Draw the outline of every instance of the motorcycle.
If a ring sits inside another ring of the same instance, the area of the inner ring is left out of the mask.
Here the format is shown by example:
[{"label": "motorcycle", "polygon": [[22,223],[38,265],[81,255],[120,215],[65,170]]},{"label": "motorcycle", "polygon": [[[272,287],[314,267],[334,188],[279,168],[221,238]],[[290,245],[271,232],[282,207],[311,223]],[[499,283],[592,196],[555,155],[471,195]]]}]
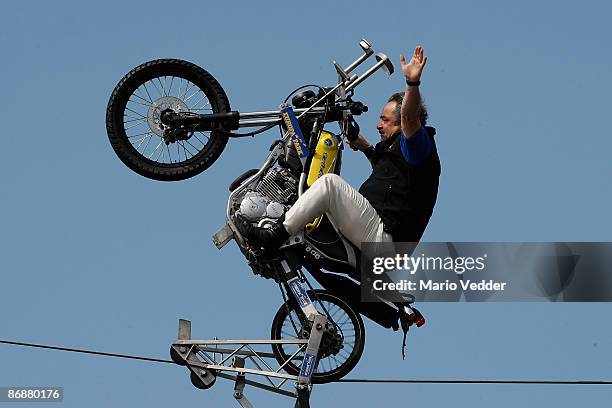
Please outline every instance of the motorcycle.
[{"label": "motorcycle", "polygon": [[[219,250],[234,239],[255,274],[274,280],[279,286],[284,302],[273,319],[271,333],[272,340],[310,338],[315,314],[326,316],[317,357],[312,375],[312,383],[326,383],[342,378],[357,364],[364,350],[365,331],[361,313],[384,327],[398,329],[398,313],[402,306],[387,301],[365,304],[360,301],[360,250],[340,234],[325,215],[310,222],[303,232],[289,238],[278,251],[271,253],[242,236],[232,221],[237,213],[255,225],[266,227],[280,219],[302,193],[320,177],[329,173],[340,174],[344,141],[356,137],[354,117],[368,111],[367,105],[353,99],[355,88],[380,69],[389,75],[393,74],[393,65],[385,54],[374,52],[370,43],[364,39],[359,43],[363,53],[345,69],[333,62],[339,80],[334,87],[307,85],[296,89],[285,99],[279,110],[244,113],[231,110],[227,95],[212,75],[198,66],[183,60],[163,59],[147,62],[133,69],[118,83],[109,100],[106,116],[108,137],[115,152],[122,162],[138,174],[155,180],[166,181],[184,180],[203,172],[218,159],[230,138],[253,136],[279,126],[282,136],[272,144],[267,158],[260,168],[246,171],[231,183],[226,212],[226,223],[212,238]],[[298,375],[306,361],[291,345],[280,342],[272,345],[274,356],[289,374]],[[412,322],[419,326],[425,322],[418,310],[409,306],[415,299],[407,299],[405,308],[408,318],[400,321],[405,334]],[[354,70],[374,54],[376,63],[359,76]],[[304,273],[304,268],[326,290],[315,290]],[[338,136],[325,128],[324,124],[338,122],[341,132]],[[255,131],[240,134],[233,131],[247,127],[258,127]]]}]

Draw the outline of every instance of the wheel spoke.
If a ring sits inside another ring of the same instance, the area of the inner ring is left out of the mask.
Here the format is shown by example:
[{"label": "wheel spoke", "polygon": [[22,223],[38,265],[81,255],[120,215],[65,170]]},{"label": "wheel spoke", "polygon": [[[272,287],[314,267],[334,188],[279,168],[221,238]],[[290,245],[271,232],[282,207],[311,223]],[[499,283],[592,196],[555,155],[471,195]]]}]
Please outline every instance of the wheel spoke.
[{"label": "wheel spoke", "polygon": [[176,141],[175,143],[176,147],[175,152],[173,148],[171,151],[176,155],[177,164],[179,162],[183,162],[187,160],[187,157],[183,158],[184,154],[184,150],[183,143],[182,141]]},{"label": "wheel spoke", "polygon": [[146,118],[142,118],[144,119],[136,119],[128,121],[126,121],[123,123],[135,122],[137,123],[134,123],[128,127],[125,128],[126,131],[142,124],[144,124],[141,122],[146,122]]},{"label": "wheel spoke", "polygon": [[157,79],[161,87],[163,94],[163,96],[168,96],[168,95],[161,81],[160,77],[157,77]]},{"label": "wheel spoke", "polygon": [[[186,162],[188,160],[187,153],[187,152],[184,145],[183,141],[181,141],[177,144],[179,144],[183,151],[183,154]],[[179,156],[180,158],[180,155]]]},{"label": "wheel spoke", "polygon": [[180,98],[180,99],[184,101],[186,97],[188,91],[191,87],[193,84],[189,81],[185,81],[187,82],[185,90],[183,94]]},{"label": "wheel spoke", "polygon": [[152,99],[149,97],[149,99],[145,98],[143,94],[142,96],[142,91],[140,87],[132,94],[132,95],[137,97],[149,103],[149,104],[153,103]]},{"label": "wheel spoke", "polygon": [[169,88],[169,92],[171,92],[172,88],[172,87],[174,80],[175,77],[173,76],[172,75],[170,84]]},{"label": "wheel spoke", "polygon": [[148,157],[150,160],[153,155],[159,148],[163,142],[163,138],[158,144],[151,154],[152,155],[148,156]]},{"label": "wheel spoke", "polygon": [[[147,108],[150,107],[151,103],[144,103],[136,100],[132,100],[131,97],[128,101],[129,103],[133,103],[141,105],[147,107]],[[143,99],[138,96],[139,95],[133,94],[133,96],[136,96],[141,99]]]},{"label": "wheel spoke", "polygon": [[340,323],[338,323],[338,326],[341,327],[346,323],[350,321],[350,316],[346,316],[346,318]]},{"label": "wheel spoke", "polygon": [[[125,124],[133,122],[140,122],[145,121],[148,119],[143,117],[144,118],[132,119],[128,120],[124,120],[124,122]],[[128,129],[127,127],[126,130]]]},{"label": "wheel spoke", "polygon": [[281,331],[281,333],[286,335],[287,336],[292,339],[297,339],[297,336],[288,332],[284,331]]},{"label": "wheel spoke", "polygon": [[153,133],[152,133],[147,136],[145,136],[141,142],[140,142],[136,148],[137,152],[140,145],[144,142],[144,138],[148,138],[147,141],[146,145],[145,143],[145,149],[144,147],[143,152],[146,151],[147,146],[148,146],[150,141],[154,135]]},{"label": "wheel spoke", "polygon": [[[126,114],[125,113],[124,118],[129,118],[131,120],[146,120],[146,117],[136,118],[132,116]],[[124,120],[124,124],[125,126],[125,122]]]},{"label": "wheel spoke", "polygon": [[[196,153],[191,153],[191,151],[189,151],[192,156],[194,156],[198,153],[199,149],[197,148],[187,140],[185,142],[195,149]],[[185,148],[184,145],[183,148]]]},{"label": "wheel spoke", "polygon": [[168,162],[171,163],[172,163],[172,157],[170,151],[169,146],[170,145],[166,144],[166,149],[168,153]]},{"label": "wheel spoke", "polygon": [[150,137],[145,145],[144,149],[142,150],[142,154],[144,157],[146,150],[147,152],[147,149],[152,139],[152,136],[151,139]]},{"label": "wheel spoke", "polygon": [[[138,118],[134,118],[134,119],[138,119],[142,118],[147,119],[147,117],[138,112],[135,111],[131,109],[126,107],[126,110],[131,112],[139,116]],[[131,118],[133,118],[133,117],[126,115],[127,116]]]},{"label": "wheel spoke", "polygon": [[335,368],[339,367],[341,364],[337,359],[335,356],[331,356],[330,355],[331,359],[333,359],[336,364]]},{"label": "wheel spoke", "polygon": [[343,310],[342,309],[338,307],[336,311],[332,313],[331,310],[333,309],[328,308],[328,311],[330,315],[329,317],[333,320],[339,312],[343,312]]},{"label": "wheel spoke", "polygon": [[139,92],[139,90],[136,90],[131,96],[128,100],[128,102],[135,102],[136,104],[136,101],[132,100],[131,97],[135,97],[143,101],[144,106],[148,106],[147,107],[153,102],[149,100],[148,100],[140,95]]},{"label": "wheel spoke", "polygon": [[[196,149],[196,153],[192,153],[192,151],[186,147],[185,142],[189,145],[190,145],[195,148],[188,140],[184,141],[181,141],[181,145],[183,149],[185,152],[186,153],[188,152],[190,158],[196,155],[198,151],[198,149]],[[187,161],[187,156],[186,159]]]},{"label": "wheel spoke", "polygon": [[[203,142],[197,137],[197,136],[194,132],[194,135],[193,136],[204,146],[207,144]],[[195,133],[200,133],[204,136],[206,137],[207,135],[202,132],[197,132]]]},{"label": "wheel spoke", "polygon": [[[139,146],[140,148],[140,146],[148,136],[152,136],[152,134],[151,132],[147,132],[147,134],[146,134],[140,139],[139,140],[138,146],[135,148],[137,151]],[[136,143],[135,141],[133,144]]]},{"label": "wheel spoke", "polygon": [[144,84],[142,85],[144,88],[148,97],[149,97],[149,100],[152,104],[153,102],[153,98],[151,97],[147,87],[146,88],[146,83],[142,83]]},{"label": "wheel spoke", "polygon": [[162,162],[165,156],[165,153],[163,145],[162,144],[162,148],[160,150],[156,159],[156,161],[160,161],[161,158]]},{"label": "wheel spoke", "polygon": [[138,134],[130,136],[128,136],[128,139],[141,136],[145,135],[149,133],[153,133],[149,131],[148,131],[146,132],[145,132]]},{"label": "wheel spoke", "polygon": [[[202,98],[199,99],[194,105],[194,111],[197,108],[199,103],[203,101],[206,97],[206,93],[205,95],[202,91],[203,95]],[[208,103],[203,106],[198,109],[200,109],[207,105],[210,105],[210,101],[208,101]]]},{"label": "wheel spoke", "polygon": [[202,91],[198,89],[197,91],[196,91],[188,97],[184,99],[184,102],[187,103],[187,101],[188,101],[195,95],[199,92],[200,92]]},{"label": "wheel spoke", "polygon": [[147,81],[151,83],[151,84],[157,92],[160,97],[164,97],[165,96],[163,92],[158,88],[154,80],[155,79],[149,81]]}]

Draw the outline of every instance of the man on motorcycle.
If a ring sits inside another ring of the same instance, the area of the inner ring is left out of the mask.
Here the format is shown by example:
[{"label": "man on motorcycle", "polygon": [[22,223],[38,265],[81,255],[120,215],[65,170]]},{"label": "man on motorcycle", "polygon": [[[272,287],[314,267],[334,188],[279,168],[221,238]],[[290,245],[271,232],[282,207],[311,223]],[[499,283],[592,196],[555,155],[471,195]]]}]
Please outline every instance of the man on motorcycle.
[{"label": "man on motorcycle", "polygon": [[266,249],[276,249],[290,236],[302,230],[308,222],[325,213],[340,233],[361,249],[361,242],[390,242],[394,241],[413,242],[419,241],[431,216],[437,196],[440,165],[433,136],[436,132],[432,127],[426,127],[427,112],[421,101],[419,89],[421,75],[427,60],[422,47],[417,45],[409,62],[401,54],[400,59],[406,82],[406,92],[392,95],[384,107],[377,126],[382,141],[373,146],[360,134],[349,144],[353,149],[363,151],[372,164],[373,172],[357,191],[336,174],[326,174],[315,181],[286,213],[284,218],[270,228],[262,228],[254,226],[238,216],[234,222],[242,234],[261,243]]}]

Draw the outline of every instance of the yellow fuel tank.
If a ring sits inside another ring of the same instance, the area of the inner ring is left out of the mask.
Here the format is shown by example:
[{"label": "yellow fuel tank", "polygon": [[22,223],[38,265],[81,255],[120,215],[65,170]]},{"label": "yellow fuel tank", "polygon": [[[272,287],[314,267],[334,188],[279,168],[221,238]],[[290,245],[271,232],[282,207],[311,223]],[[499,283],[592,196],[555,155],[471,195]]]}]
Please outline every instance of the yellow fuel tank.
[{"label": "yellow fuel tank", "polygon": [[338,151],[338,138],[333,134],[324,130],[323,129],[319,137],[311,163],[307,180],[307,185],[311,186],[317,179],[323,175],[333,171]]},{"label": "yellow fuel tank", "polygon": [[[333,171],[338,153],[338,138],[333,134],[324,130],[322,130],[311,162],[306,185],[311,186],[317,179],[323,175]],[[313,231],[319,224],[321,220],[321,217],[317,217],[316,219],[306,225],[305,229],[307,234]]]}]

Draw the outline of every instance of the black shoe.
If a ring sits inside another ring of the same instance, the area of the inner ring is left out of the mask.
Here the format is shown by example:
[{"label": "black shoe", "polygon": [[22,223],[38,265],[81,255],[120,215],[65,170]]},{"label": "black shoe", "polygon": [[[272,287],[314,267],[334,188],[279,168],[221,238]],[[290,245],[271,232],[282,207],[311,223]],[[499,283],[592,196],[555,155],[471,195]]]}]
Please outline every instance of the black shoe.
[{"label": "black shoe", "polygon": [[254,241],[263,247],[268,250],[274,250],[279,248],[284,241],[288,239],[290,235],[283,226],[284,216],[280,219],[269,228],[258,227],[251,224],[250,222],[240,215],[236,215],[233,220],[235,225],[242,235],[246,237],[249,241]]}]

